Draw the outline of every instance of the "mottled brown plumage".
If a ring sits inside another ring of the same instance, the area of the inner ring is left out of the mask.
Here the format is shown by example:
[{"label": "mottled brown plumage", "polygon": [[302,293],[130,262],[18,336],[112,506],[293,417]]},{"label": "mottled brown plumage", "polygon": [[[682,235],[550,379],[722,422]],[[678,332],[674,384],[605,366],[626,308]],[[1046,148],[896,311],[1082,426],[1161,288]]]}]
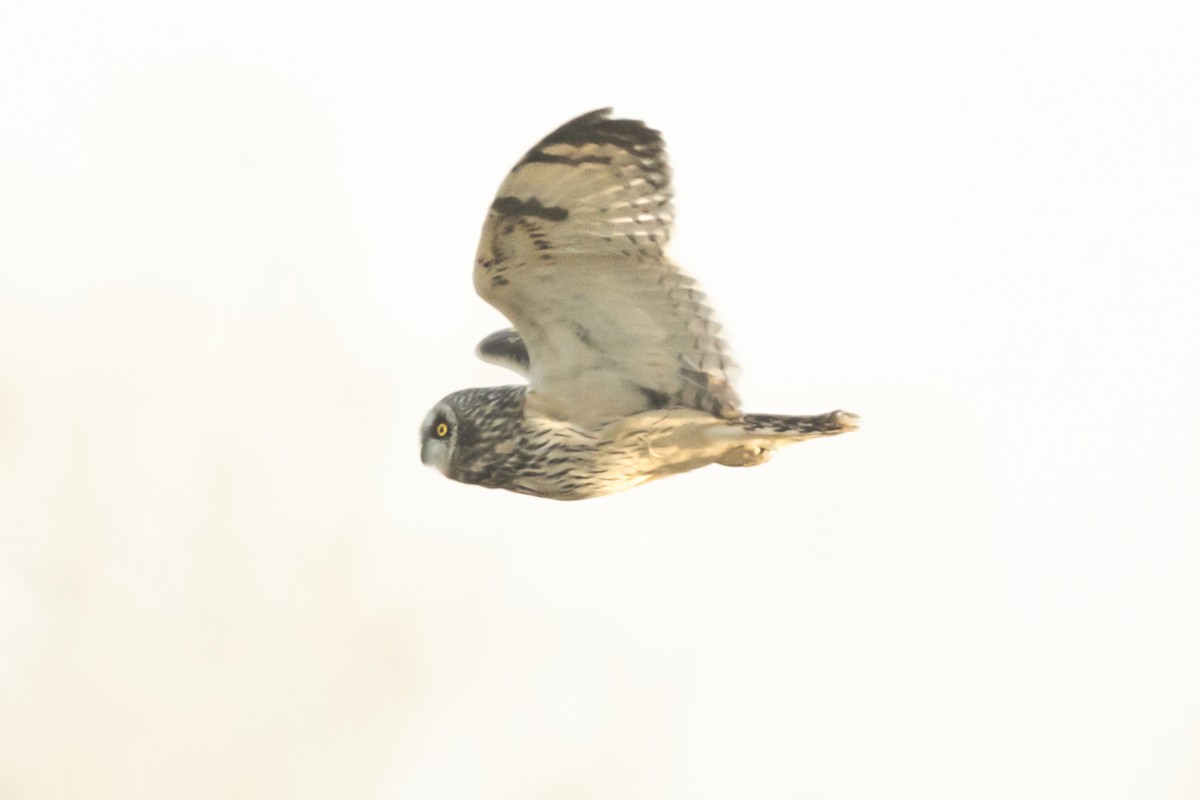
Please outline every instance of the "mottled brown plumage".
[{"label": "mottled brown plumage", "polygon": [[607,494],[712,463],[741,467],[764,462],[779,445],[855,429],[855,416],[841,411],[810,418],[743,414],[733,384],[736,368],[703,292],[664,255],[673,219],[669,170],[661,134],[634,120],[611,119],[606,108],[572,120],[542,140],[521,159],[503,182],[485,222],[473,275],[477,292],[516,325],[486,338],[476,351],[483,359],[510,367],[529,379],[529,385],[465,390],[448,395],[429,413],[422,430],[422,459],[455,480],[557,499],[577,499]]}]

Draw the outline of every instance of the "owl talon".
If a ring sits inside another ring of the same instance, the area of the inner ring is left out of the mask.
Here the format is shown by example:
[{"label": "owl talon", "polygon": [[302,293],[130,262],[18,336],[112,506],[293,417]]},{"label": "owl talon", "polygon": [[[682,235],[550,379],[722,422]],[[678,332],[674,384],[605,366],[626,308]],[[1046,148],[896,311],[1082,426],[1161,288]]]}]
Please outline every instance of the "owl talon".
[{"label": "owl talon", "polygon": [[729,450],[716,462],[724,466],[739,467],[755,466],[769,461],[772,455],[772,450],[753,445],[749,445]]}]

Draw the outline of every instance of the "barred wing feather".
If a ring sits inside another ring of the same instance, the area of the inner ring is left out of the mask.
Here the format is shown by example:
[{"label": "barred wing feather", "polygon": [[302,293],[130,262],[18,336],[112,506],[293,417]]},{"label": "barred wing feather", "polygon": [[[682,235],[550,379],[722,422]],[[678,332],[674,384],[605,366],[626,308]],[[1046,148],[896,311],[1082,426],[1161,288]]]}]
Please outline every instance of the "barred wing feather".
[{"label": "barred wing feather", "polygon": [[638,121],[610,118],[606,108],[572,120],[542,140],[509,172],[487,216],[477,255],[474,277],[477,292],[513,322],[527,350],[531,400],[545,414],[577,423],[597,422],[654,408],[686,406],[731,419],[740,413],[732,382],[736,368],[699,286],[664,256],[672,219],[669,171],[661,135]]}]

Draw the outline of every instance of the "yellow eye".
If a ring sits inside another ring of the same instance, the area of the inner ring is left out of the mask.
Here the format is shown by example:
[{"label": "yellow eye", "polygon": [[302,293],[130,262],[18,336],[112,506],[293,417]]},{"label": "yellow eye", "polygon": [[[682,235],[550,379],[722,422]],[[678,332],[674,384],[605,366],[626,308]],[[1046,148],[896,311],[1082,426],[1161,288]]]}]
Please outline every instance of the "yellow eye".
[{"label": "yellow eye", "polygon": [[444,438],[448,434],[449,430],[449,426],[445,422],[441,422],[437,424],[435,431],[438,438]]}]

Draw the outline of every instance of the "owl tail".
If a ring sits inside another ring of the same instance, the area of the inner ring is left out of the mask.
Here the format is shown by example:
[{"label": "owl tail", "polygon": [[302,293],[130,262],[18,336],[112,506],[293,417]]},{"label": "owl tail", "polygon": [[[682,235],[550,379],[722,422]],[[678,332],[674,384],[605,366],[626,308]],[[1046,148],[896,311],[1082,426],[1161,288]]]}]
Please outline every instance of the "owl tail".
[{"label": "owl tail", "polygon": [[782,440],[780,444],[801,441],[823,436],[829,436],[858,430],[858,416],[852,413],[838,410],[824,414],[812,416],[791,416],[767,414],[746,414],[742,417],[741,426],[744,432],[765,438]]},{"label": "owl tail", "polygon": [[731,467],[750,467],[770,460],[770,453],[783,446],[819,437],[834,437],[840,433],[846,433],[858,430],[858,415],[845,411],[831,411],[815,416],[786,416],[779,414],[746,414],[733,425],[722,427],[714,434],[731,441],[731,445],[715,462]]},{"label": "owl tail", "polygon": [[720,465],[739,467],[752,466],[763,463],[770,459],[772,452],[780,447],[814,438],[834,435],[857,430],[859,418],[855,414],[839,410],[816,416],[791,416],[767,414],[745,414],[739,419],[710,431],[710,436],[728,441],[730,446],[716,460]]}]

